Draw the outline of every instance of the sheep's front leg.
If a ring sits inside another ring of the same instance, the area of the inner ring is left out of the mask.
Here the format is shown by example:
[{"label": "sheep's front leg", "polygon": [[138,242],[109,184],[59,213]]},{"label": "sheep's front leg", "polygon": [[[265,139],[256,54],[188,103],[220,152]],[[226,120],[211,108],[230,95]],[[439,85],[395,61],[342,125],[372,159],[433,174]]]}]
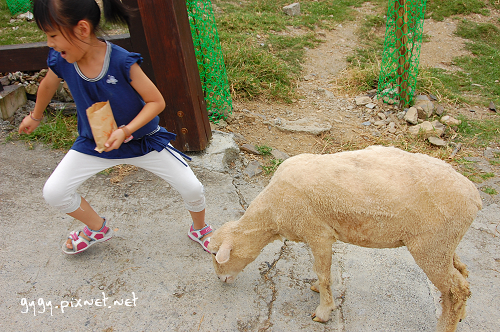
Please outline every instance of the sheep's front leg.
[{"label": "sheep's front leg", "polygon": [[332,295],[331,286],[331,277],[332,249],[333,240],[327,239],[315,243],[314,246],[310,245],[314,258],[314,270],[318,277],[318,282],[311,287],[312,290],[319,291],[320,295],[320,305],[316,308],[315,312],[312,316],[314,321],[321,322],[326,322],[329,320],[330,312],[336,308]]}]

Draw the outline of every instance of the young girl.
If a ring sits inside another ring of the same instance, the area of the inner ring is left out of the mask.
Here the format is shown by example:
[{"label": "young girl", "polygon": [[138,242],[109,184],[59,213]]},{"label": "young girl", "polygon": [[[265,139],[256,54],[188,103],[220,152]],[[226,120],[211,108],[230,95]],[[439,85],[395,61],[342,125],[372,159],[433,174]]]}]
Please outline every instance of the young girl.
[{"label": "young girl", "polygon": [[[96,213],[85,199],[76,193],[77,188],[87,179],[104,169],[120,164],[132,164],[152,172],[168,182],[181,194],[193,221],[187,236],[201,245],[207,251],[211,227],[205,224],[205,200],[203,187],[187,164],[182,160],[183,155],[168,143],[176,136],[160,127],[158,114],[165,108],[165,102],[159,91],[140,68],[141,56],[136,53],[131,53],[96,36],[101,16],[100,8],[95,0],[34,0],[34,14],[38,27],[45,32],[50,49],[47,62],[49,69],[39,88],[35,108],[20,124],[19,133],[29,134],[36,129],[43,117],[43,113],[62,80],[67,83],[77,105],[78,137],[70,150],[44,185],[43,194],[46,202],[86,224],[81,231],[72,231],[61,249],[67,254],[74,254],[84,251],[94,244],[111,239],[113,231],[106,225],[107,221]],[[113,132],[105,144],[106,149],[101,153],[94,150],[96,146],[86,113],[87,108],[97,102],[109,101],[118,129]],[[128,22],[130,11],[118,0],[102,0],[106,20],[112,22]]]}]

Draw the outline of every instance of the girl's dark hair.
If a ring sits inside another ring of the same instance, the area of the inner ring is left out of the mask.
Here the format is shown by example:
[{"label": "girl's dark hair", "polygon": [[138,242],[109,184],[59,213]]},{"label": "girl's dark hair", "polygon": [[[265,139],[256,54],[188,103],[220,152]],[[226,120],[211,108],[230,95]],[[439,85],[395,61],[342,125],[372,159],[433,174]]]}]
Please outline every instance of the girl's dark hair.
[{"label": "girl's dark hair", "polygon": [[[100,31],[101,9],[95,0],[33,0],[33,12],[35,20],[39,28],[43,31],[47,31],[59,29],[65,34],[67,33],[72,36],[74,36],[73,28],[77,25],[80,20],[87,20],[91,25],[94,31]],[[129,20],[132,15],[133,11],[119,0],[102,0],[105,20],[111,23],[124,23],[129,24]]]}]

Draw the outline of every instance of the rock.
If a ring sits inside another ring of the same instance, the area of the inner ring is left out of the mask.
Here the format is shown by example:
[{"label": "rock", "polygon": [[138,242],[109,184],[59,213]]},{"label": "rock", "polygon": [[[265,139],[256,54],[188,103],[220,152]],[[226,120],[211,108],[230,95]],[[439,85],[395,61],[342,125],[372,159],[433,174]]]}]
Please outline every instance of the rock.
[{"label": "rock", "polygon": [[424,111],[422,107],[418,106],[416,106],[418,119],[426,120],[428,116],[426,112]]},{"label": "rock", "polygon": [[50,110],[57,112],[61,111],[64,115],[76,114],[77,112],[76,104],[74,103],[50,102],[47,108]]},{"label": "rock", "polygon": [[422,109],[426,114],[426,116],[427,118],[432,116],[434,112],[434,103],[428,100],[419,100],[421,101],[416,101],[414,107],[421,107]]},{"label": "rock", "polygon": [[440,120],[440,122],[446,125],[451,126],[457,126],[461,124],[461,120],[456,119],[450,116],[446,115],[447,116],[443,116]]},{"label": "rock", "polygon": [[373,103],[369,103],[364,106],[370,109],[374,109],[377,105]]},{"label": "rock", "polygon": [[305,76],[304,75],[304,80],[307,81],[312,81],[316,79],[314,78],[316,78],[314,74],[310,74]]},{"label": "rock", "polygon": [[495,104],[492,102],[490,102],[489,106],[489,110],[496,112],[497,112]]},{"label": "rock", "polygon": [[281,125],[276,125],[277,128],[283,131],[296,132],[302,132],[309,133],[314,135],[318,135],[322,133],[330,131],[332,127],[330,124],[320,124],[315,122],[315,119],[305,118],[293,121],[289,121],[283,120]]},{"label": "rock", "polygon": [[379,121],[375,121],[374,124],[374,125],[379,127],[382,126],[386,125],[386,121],[380,120]]},{"label": "rock", "polygon": [[380,119],[382,120],[386,120],[387,118],[387,117],[384,113],[380,112],[377,114]]},{"label": "rock", "polygon": [[415,98],[415,104],[422,101],[430,101],[430,99],[425,95],[417,95]]},{"label": "rock", "polygon": [[8,77],[9,76],[5,76],[1,78],[0,79],[0,83],[3,87],[4,86],[10,85],[10,81]]},{"label": "rock", "polygon": [[249,162],[248,166],[243,170],[243,173],[247,175],[249,177],[253,177],[257,175],[262,173],[263,170],[261,164],[257,161],[254,160],[254,161]]},{"label": "rock", "polygon": [[414,107],[410,107],[406,113],[404,117],[404,120],[411,124],[415,124],[414,125],[418,123],[418,112],[416,108]]},{"label": "rock", "polygon": [[65,82],[61,82],[61,83],[55,94],[55,99],[65,102],[72,102],[73,100],[73,98],[70,92],[69,88]]},{"label": "rock", "polygon": [[285,6],[282,8],[284,13],[287,15],[292,16],[296,16],[300,15],[300,3],[292,3],[292,4]]},{"label": "rock", "polygon": [[232,133],[226,133],[219,131],[212,131],[212,138],[208,146],[203,153],[191,156],[193,160],[189,163],[191,167],[196,166],[219,172],[225,172],[228,166],[239,158],[239,154],[240,150],[233,138],[234,137]]},{"label": "rock", "polygon": [[327,98],[331,99],[335,98],[335,95],[330,91],[323,88],[319,88],[317,91],[318,94]]},{"label": "rock", "polygon": [[372,102],[372,99],[370,97],[366,96],[360,96],[362,97],[357,97],[355,98],[355,102],[357,106],[361,106],[366,105]]},{"label": "rock", "polygon": [[34,16],[33,13],[32,13],[28,11],[28,12],[21,14],[18,15],[17,18],[22,20],[26,20],[28,21],[33,20]]},{"label": "rock", "polygon": [[262,154],[256,149],[254,145],[248,144],[242,144],[244,145],[240,146],[240,150],[249,153],[257,155],[258,155]]},{"label": "rock", "polygon": [[37,95],[38,85],[34,83],[31,83],[26,86],[25,85],[26,93],[33,95]]},{"label": "rock", "polygon": [[276,149],[273,149],[271,152],[271,153],[275,159],[283,160],[283,161],[289,158],[289,155],[284,152],[281,151]]},{"label": "rock", "polygon": [[371,124],[371,122],[369,121],[365,121],[367,122],[363,122],[362,125],[366,126],[370,126]]},{"label": "rock", "polygon": [[250,114],[244,114],[243,117],[243,121],[246,123],[252,123],[256,122],[257,116]]},{"label": "rock", "polygon": [[432,144],[436,146],[441,146],[439,147],[445,146],[447,145],[446,141],[443,140],[443,139],[433,136],[432,136],[428,138],[428,141]]},{"label": "rock", "polygon": [[428,95],[430,100],[433,101],[437,101],[437,97],[432,94],[430,94]]},{"label": "rock", "polygon": [[220,119],[216,124],[216,127],[219,128],[226,128],[228,124],[227,123],[224,119]]},{"label": "rock", "polygon": [[388,131],[393,134],[396,133],[396,126],[395,122],[390,122],[388,126]]},{"label": "rock", "polygon": [[435,109],[435,113],[439,116],[441,116],[444,112],[444,107],[440,105],[437,105]]},{"label": "rock", "polygon": [[239,144],[241,144],[245,142],[246,142],[246,138],[242,135],[239,133],[235,133],[233,132],[235,142]]},{"label": "rock", "polygon": [[427,138],[431,136],[435,136],[439,137],[443,135],[444,131],[444,125],[439,122],[437,120],[433,122],[425,121],[423,123],[410,127],[409,130],[410,134],[415,135],[421,135],[425,138]]}]

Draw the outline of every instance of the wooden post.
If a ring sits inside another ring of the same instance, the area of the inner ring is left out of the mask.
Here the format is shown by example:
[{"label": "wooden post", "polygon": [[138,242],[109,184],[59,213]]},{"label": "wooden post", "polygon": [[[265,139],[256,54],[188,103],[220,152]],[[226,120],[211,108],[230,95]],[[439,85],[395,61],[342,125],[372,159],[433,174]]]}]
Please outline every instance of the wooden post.
[{"label": "wooden post", "polygon": [[188,17],[186,5],[184,0],[123,0],[124,3],[133,8],[138,8],[140,14],[133,18],[130,28],[132,51],[141,53],[145,60],[144,70],[157,86],[166,101],[166,108],[161,115],[161,123],[168,130],[177,134],[177,140],[171,143],[181,151],[200,151],[205,149],[211,137],[211,130],[200,80]]}]

